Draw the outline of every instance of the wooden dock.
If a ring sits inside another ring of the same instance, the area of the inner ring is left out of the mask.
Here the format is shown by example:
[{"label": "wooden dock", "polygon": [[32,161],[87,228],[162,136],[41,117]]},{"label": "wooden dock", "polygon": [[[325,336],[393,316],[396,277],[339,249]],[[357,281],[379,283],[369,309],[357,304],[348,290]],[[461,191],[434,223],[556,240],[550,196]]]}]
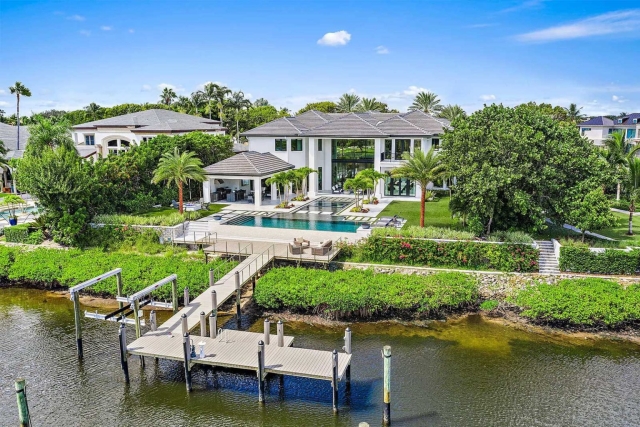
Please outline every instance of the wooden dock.
[{"label": "wooden dock", "polygon": [[285,260],[305,262],[326,263],[330,263],[339,253],[341,249],[337,246],[340,241],[334,241],[331,249],[325,255],[313,255],[310,247],[304,247],[302,254],[291,254],[288,243],[265,241],[259,241],[228,239],[215,239],[215,243],[206,239],[202,239],[196,243],[203,245],[203,251],[206,253],[213,253],[231,255],[237,254],[243,256],[261,253],[273,246],[273,257],[278,260]]}]

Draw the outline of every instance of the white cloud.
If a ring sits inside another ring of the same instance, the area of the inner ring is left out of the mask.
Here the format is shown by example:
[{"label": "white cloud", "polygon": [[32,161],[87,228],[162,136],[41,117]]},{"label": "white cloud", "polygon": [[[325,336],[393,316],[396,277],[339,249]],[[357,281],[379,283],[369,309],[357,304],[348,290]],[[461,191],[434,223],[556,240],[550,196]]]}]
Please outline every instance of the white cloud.
[{"label": "white cloud", "polygon": [[91,32],[87,30],[81,30],[78,32],[82,35],[87,36],[87,37],[91,35]]},{"label": "white cloud", "polygon": [[0,107],[6,107],[10,105],[8,102],[4,101],[0,101]]},{"label": "white cloud", "polygon": [[80,22],[85,20],[85,17],[80,15],[75,14],[75,15],[68,16],[66,19],[68,20],[79,21],[81,21]]},{"label": "white cloud", "polygon": [[499,11],[498,13],[509,13],[524,10],[540,8],[546,0],[527,0],[517,5]]},{"label": "white cloud", "polygon": [[425,92],[429,91],[425,88],[416,86],[409,86],[409,88],[403,91],[403,94],[409,96],[415,96],[419,93],[421,92]]},{"label": "white cloud", "polygon": [[197,90],[203,91],[204,90],[204,86],[211,83],[216,84],[220,86],[226,86],[225,84],[219,81],[207,81],[197,86],[196,89]]},{"label": "white cloud", "polygon": [[158,85],[157,84],[157,89],[161,91],[165,88],[169,88],[174,90],[177,93],[184,92],[185,90],[184,88],[180,86],[176,86],[171,84],[166,83],[162,83]]},{"label": "white cloud", "polygon": [[619,103],[623,103],[626,102],[626,98],[625,100],[622,96],[612,95],[612,101]]},{"label": "white cloud", "polygon": [[341,31],[326,33],[322,38],[317,41],[317,44],[321,45],[332,46],[340,46],[345,45],[349,42],[351,38],[351,34],[346,31],[342,30]]},{"label": "white cloud", "polygon": [[7,93],[8,92],[4,89],[0,89],[0,96],[6,95]]},{"label": "white cloud", "polygon": [[515,36],[516,40],[523,42],[539,42],[539,43],[599,36],[628,33],[637,36],[640,34],[640,9],[632,9],[628,10],[611,12],[584,19],[573,23],[560,25]]},{"label": "white cloud", "polygon": [[244,95],[246,99],[252,99],[252,94],[250,93],[245,93]]},{"label": "white cloud", "polygon": [[382,45],[379,46],[375,48],[377,54],[388,54],[390,53],[389,49]]},{"label": "white cloud", "polygon": [[492,94],[488,94],[486,95],[481,95],[480,99],[484,101],[488,101],[495,100],[496,98],[496,96]]},{"label": "white cloud", "polygon": [[112,27],[110,26],[101,26],[100,29],[104,31],[111,31],[112,29]]},{"label": "white cloud", "polygon": [[132,34],[135,32],[134,29],[129,29],[128,32]]},{"label": "white cloud", "polygon": [[141,91],[146,92],[151,91],[151,86],[147,84],[144,84],[143,86],[142,84]]}]

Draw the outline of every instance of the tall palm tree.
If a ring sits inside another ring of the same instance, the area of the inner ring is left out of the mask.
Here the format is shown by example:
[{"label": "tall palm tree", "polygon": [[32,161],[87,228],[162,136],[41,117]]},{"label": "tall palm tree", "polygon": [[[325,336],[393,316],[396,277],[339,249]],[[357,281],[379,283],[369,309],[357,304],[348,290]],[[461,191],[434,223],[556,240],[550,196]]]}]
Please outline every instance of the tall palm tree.
[{"label": "tall palm tree", "polygon": [[268,178],[265,182],[266,185],[276,185],[276,189],[280,203],[280,205],[288,205],[288,193],[287,189],[291,182],[290,179],[290,175],[285,172],[279,172]]},{"label": "tall palm tree", "polygon": [[361,171],[355,176],[359,176],[370,181],[371,182],[371,186],[369,194],[369,200],[372,201],[372,195],[374,198],[378,186],[381,179],[385,178],[387,175],[383,173],[377,171],[373,168],[368,168]]},{"label": "tall palm tree", "polygon": [[197,91],[192,93],[190,99],[190,103],[195,109],[195,113],[198,114],[198,108],[204,105],[206,101],[204,94],[200,91]]},{"label": "tall palm tree", "polygon": [[251,108],[251,102],[244,97],[244,93],[241,91],[236,91],[238,92],[233,92],[231,96],[228,100],[228,106],[234,110],[235,110],[234,116],[236,120],[236,132],[235,136],[239,143],[239,114],[241,110]]},{"label": "tall palm tree", "polygon": [[420,110],[426,113],[431,114],[435,114],[442,109],[441,101],[435,93],[431,92],[421,92],[416,95],[412,104],[409,108],[410,111]]},{"label": "tall palm tree", "polygon": [[185,113],[185,114],[189,112],[192,105],[191,100],[189,97],[183,96],[178,96],[176,100],[172,104],[174,108],[178,108],[179,112]]},{"label": "tall palm tree", "polygon": [[155,171],[152,180],[153,183],[158,183],[166,180],[169,187],[173,182],[178,188],[179,213],[183,214],[183,185],[189,180],[194,180],[198,182],[202,182],[206,179],[204,173],[201,160],[192,152],[186,151],[181,154],[176,147],[173,153],[169,152],[163,154]]},{"label": "tall palm tree", "polygon": [[227,87],[214,83],[208,83],[204,85],[203,93],[207,103],[207,107],[209,114],[209,119],[211,119],[212,112],[214,103],[218,108],[219,114],[218,118],[222,121],[222,109],[224,108],[225,98],[232,92]]},{"label": "tall palm tree", "polygon": [[448,104],[439,111],[437,115],[440,118],[448,119],[451,123],[455,119],[462,118],[466,118],[467,114],[461,106]]},{"label": "tall palm tree", "polygon": [[405,152],[403,155],[403,165],[392,170],[391,173],[393,177],[403,177],[411,180],[420,185],[421,193],[420,227],[424,227],[425,207],[425,197],[428,184],[435,181],[444,175],[445,171],[444,166],[432,147],[427,153],[420,150],[415,151],[413,156]]},{"label": "tall palm tree", "polygon": [[358,106],[361,100],[359,96],[355,94],[351,93],[344,93],[338,101],[336,110],[339,112],[353,112],[358,111]]},{"label": "tall palm tree", "polygon": [[571,103],[569,107],[565,108],[567,119],[574,124],[578,124],[586,119],[586,116],[581,112],[582,108],[581,106],[579,109],[575,103]]},{"label": "tall palm tree", "polygon": [[167,105],[171,105],[173,101],[177,98],[176,92],[171,88],[167,87],[165,87],[162,92],[160,96],[160,102],[163,104]]},{"label": "tall palm tree", "polygon": [[629,208],[628,235],[633,235],[633,215],[635,211],[635,205],[637,200],[640,195],[640,158],[633,156],[627,159],[627,183],[628,187],[630,204]]},{"label": "tall palm tree", "polygon": [[31,91],[25,86],[21,82],[17,81],[14,85],[9,87],[10,93],[16,95],[17,103],[17,143],[16,150],[20,150],[20,112],[19,108],[20,102],[20,96],[31,97]]},{"label": "tall palm tree", "polygon": [[84,107],[87,116],[92,120],[96,120],[97,116],[97,112],[98,113],[102,107],[97,104],[93,102],[88,105],[88,106]]},{"label": "tall palm tree", "polygon": [[375,111],[379,112],[383,110],[385,106],[375,98],[369,98],[363,97],[357,107],[358,111],[366,112],[367,111]]},{"label": "tall palm tree", "polygon": [[254,107],[259,107],[268,106],[270,105],[268,101],[269,100],[267,100],[263,98],[258,98],[253,104]]},{"label": "tall palm tree", "polygon": [[628,164],[627,158],[634,157],[637,151],[640,150],[640,145],[636,146],[627,142],[623,133],[621,132],[612,132],[604,142],[605,147],[604,156],[617,177],[617,181],[616,200],[620,200],[621,181],[624,174],[624,170]]},{"label": "tall palm tree", "polygon": [[62,147],[75,152],[75,145],[71,136],[71,124],[65,119],[55,122],[41,116],[34,116],[35,123],[29,126],[29,143],[26,148],[26,154],[28,155],[41,153],[43,149]]},{"label": "tall palm tree", "polygon": [[316,170],[306,166],[296,169],[295,171],[299,176],[302,183],[302,194],[304,197],[307,193],[308,185],[308,178],[311,173],[315,173],[319,171]]}]

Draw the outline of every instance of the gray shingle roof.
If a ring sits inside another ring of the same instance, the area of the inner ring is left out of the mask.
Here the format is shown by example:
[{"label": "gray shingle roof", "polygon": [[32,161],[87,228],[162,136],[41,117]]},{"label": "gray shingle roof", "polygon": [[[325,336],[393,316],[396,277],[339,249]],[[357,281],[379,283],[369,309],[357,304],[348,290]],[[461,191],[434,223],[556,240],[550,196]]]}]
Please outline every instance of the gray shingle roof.
[{"label": "gray shingle roof", "polygon": [[260,177],[272,174],[286,170],[293,169],[295,166],[270,153],[261,153],[253,151],[248,151],[239,153],[233,156],[204,168],[206,175],[216,175],[221,176],[225,175],[234,176],[245,176]]},{"label": "gray shingle roof", "polygon": [[311,110],[294,117],[280,118],[248,131],[241,134],[248,136],[305,136],[360,137],[411,136],[428,136],[444,133],[445,128],[450,128],[450,124],[447,120],[434,117],[421,111],[414,111],[407,113],[385,113],[375,112],[345,113],[327,113]]},{"label": "gray shingle roof", "polygon": [[[614,120],[612,120],[609,118],[602,116],[593,117],[586,121],[579,123],[578,126],[613,126],[611,127],[634,125],[638,123],[633,123],[633,118],[640,122],[640,113],[632,113],[625,116],[619,117]],[[618,123],[618,119],[622,119],[622,123]]]},{"label": "gray shingle roof", "polygon": [[579,126],[592,125],[596,125],[601,126],[605,125],[610,126],[614,125],[613,120],[602,116],[598,117],[595,117],[583,122],[579,124]]},{"label": "gray shingle roof", "polygon": [[3,141],[5,149],[7,150],[7,155],[5,156],[7,159],[14,158],[21,158],[29,137],[29,132],[28,127],[24,125],[20,127],[20,151],[16,152],[17,138],[17,126],[7,125],[9,124],[0,123],[0,140]]},{"label": "gray shingle roof", "polygon": [[161,109],[152,109],[148,110],[80,124],[73,127],[75,129],[95,129],[99,127],[132,127],[131,131],[143,133],[148,132],[164,132],[173,133],[195,131],[220,131],[225,129],[220,126],[219,121]]}]

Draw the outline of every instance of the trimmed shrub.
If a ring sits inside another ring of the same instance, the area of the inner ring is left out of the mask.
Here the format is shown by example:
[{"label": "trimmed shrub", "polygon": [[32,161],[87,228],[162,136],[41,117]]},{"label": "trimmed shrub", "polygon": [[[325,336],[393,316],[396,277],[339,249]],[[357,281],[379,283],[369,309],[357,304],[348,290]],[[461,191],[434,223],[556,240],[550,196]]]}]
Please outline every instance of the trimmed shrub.
[{"label": "trimmed shrub", "polygon": [[467,240],[472,240],[476,237],[473,233],[447,228],[429,226],[429,227],[410,226],[399,229],[395,227],[375,228],[371,231],[373,236],[384,237],[404,237],[415,238],[438,239]]},{"label": "trimmed shrub", "polygon": [[21,224],[5,228],[5,238],[7,242],[16,243],[26,243],[29,236],[29,224]]},{"label": "trimmed shrub", "polygon": [[575,326],[602,326],[615,328],[640,319],[640,287],[636,284],[625,289],[617,283],[608,280],[593,278],[586,279],[565,279],[554,285],[541,283],[536,286],[521,290],[515,297],[515,303],[523,309],[521,315],[542,323]]},{"label": "trimmed shrub", "polygon": [[521,244],[502,244],[465,241],[442,242],[431,240],[403,238],[394,238],[380,237],[373,235],[352,250],[354,260],[362,262],[377,262],[391,264],[404,264],[416,266],[448,267],[453,268],[478,269],[486,269],[506,271],[526,272],[537,271],[538,267],[538,250],[529,245]]},{"label": "trimmed shrub", "polygon": [[478,297],[478,281],[471,276],[461,273],[449,272],[423,276],[395,274],[377,274],[370,270],[329,271],[288,267],[271,270],[257,282],[254,298],[259,305],[265,308],[274,310],[287,309],[295,312],[321,314],[334,318],[364,317],[414,314],[433,315],[467,306],[474,305]]},{"label": "trimmed shrub", "polygon": [[620,274],[631,275],[636,274],[639,268],[640,256],[640,251],[634,250],[628,252],[623,250],[607,249],[603,252],[591,252],[588,247],[582,246],[562,246],[560,249],[560,255],[559,264],[562,271],[581,273],[608,274]]},{"label": "trimmed shrub", "polygon": [[93,222],[97,224],[122,225],[126,225],[131,226],[135,225],[146,226],[174,226],[180,224],[185,221],[185,216],[176,212],[168,215],[153,216],[147,217],[132,215],[108,215],[104,214],[95,216]]}]

